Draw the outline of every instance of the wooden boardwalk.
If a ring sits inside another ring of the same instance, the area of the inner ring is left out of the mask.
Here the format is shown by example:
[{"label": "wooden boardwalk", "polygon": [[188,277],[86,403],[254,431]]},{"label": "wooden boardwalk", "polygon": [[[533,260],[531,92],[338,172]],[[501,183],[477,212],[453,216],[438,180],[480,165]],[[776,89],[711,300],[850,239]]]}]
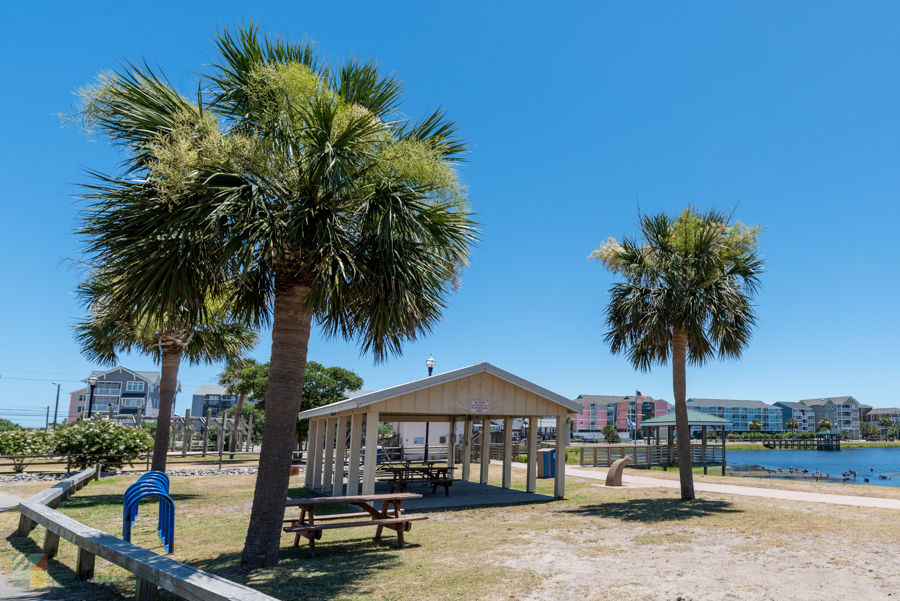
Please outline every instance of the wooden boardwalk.
[{"label": "wooden boardwalk", "polygon": [[[677,445],[661,444],[636,444],[632,445],[605,445],[580,448],[580,466],[605,467],[611,466],[613,462],[626,456],[631,457],[633,462],[630,467],[638,467],[647,468],[657,466],[666,467],[678,465],[678,454]],[[697,467],[725,466],[725,449],[721,444],[711,445],[691,444],[692,462]]]},{"label": "wooden boardwalk", "polygon": [[769,449],[783,449],[806,450],[835,451],[841,451],[841,445],[839,437],[829,438],[818,437],[813,439],[781,439],[763,440],[762,445]]}]

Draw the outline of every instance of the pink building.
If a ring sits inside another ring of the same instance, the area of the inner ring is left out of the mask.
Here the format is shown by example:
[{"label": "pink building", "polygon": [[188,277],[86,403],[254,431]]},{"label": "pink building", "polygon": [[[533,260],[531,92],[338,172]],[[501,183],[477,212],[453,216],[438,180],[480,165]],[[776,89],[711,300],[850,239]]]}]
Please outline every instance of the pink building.
[{"label": "pink building", "polygon": [[87,396],[87,388],[84,388],[71,393],[70,398],[70,404],[67,418],[65,422],[70,424],[80,417],[85,405]]},{"label": "pink building", "polygon": [[642,421],[658,415],[664,415],[670,410],[671,406],[668,402],[647,397],[638,400],[635,396],[619,396],[581,395],[574,401],[582,403],[584,408],[582,413],[572,415],[575,433],[599,433],[606,425],[612,425],[620,432],[627,432],[633,430],[628,424],[629,420],[639,429]]}]

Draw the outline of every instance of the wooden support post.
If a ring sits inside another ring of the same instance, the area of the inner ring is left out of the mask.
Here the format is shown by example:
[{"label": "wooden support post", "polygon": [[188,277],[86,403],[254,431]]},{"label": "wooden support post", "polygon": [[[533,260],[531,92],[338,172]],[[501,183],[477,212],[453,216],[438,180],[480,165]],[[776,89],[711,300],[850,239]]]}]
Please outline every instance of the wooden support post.
[{"label": "wooden support post", "polygon": [[54,558],[58,554],[59,540],[59,536],[49,530],[45,530],[45,535],[43,545],[43,551],[47,558],[50,559]]},{"label": "wooden support post", "polygon": [[177,416],[173,416],[171,424],[171,440],[170,451],[175,452],[177,433],[177,423],[176,425]]},{"label": "wooden support post", "polygon": [[[218,432],[217,436],[218,458],[219,456],[218,469],[221,470],[222,466],[226,429],[226,421],[225,412],[222,410],[219,414],[219,423],[217,423]],[[222,427],[218,427],[220,423]]]},{"label": "wooden support post", "polygon": [[324,448],[325,426],[325,420],[321,418],[318,422],[316,431],[318,438],[316,442],[316,452],[313,465],[313,481],[312,488],[318,490],[322,490],[322,478],[323,462]]},{"label": "wooden support post", "polygon": [[707,459],[706,455],[707,449],[707,426],[701,426],[702,450],[702,463],[703,467],[704,475],[708,475]]},{"label": "wooden support post", "polygon": [[355,414],[351,416],[350,425],[350,440],[348,466],[347,487],[346,496],[355,496],[359,494],[359,478],[360,454],[362,443],[362,428],[363,414]]},{"label": "wooden support post", "polygon": [[472,420],[471,416],[466,416],[464,422],[464,427],[463,438],[461,446],[462,464],[462,480],[467,482],[470,478],[470,473],[472,449]]},{"label": "wooden support post", "polygon": [[135,424],[138,429],[140,429],[142,424],[142,408],[138,407],[136,411],[135,418]]},{"label": "wooden support post", "polygon": [[191,438],[192,430],[189,425],[190,421],[190,409],[186,409],[185,414],[185,422],[183,438],[182,449],[182,457],[186,457],[187,451],[189,450],[191,443]]},{"label": "wooden support post", "polygon": [[502,488],[507,489],[511,488],[511,463],[512,459],[511,455],[512,445],[512,425],[513,421],[511,417],[505,417],[504,420],[503,458],[502,477]]},{"label": "wooden support post", "polygon": [[374,494],[375,482],[375,474],[377,467],[378,423],[379,413],[376,411],[369,411],[366,416],[366,429],[363,485],[363,495],[369,495]]},{"label": "wooden support post", "polygon": [[113,422],[114,416],[114,407],[113,403],[109,403],[108,406],[108,419]]},{"label": "wooden support post", "polygon": [[566,460],[565,456],[566,450],[566,434],[565,430],[566,426],[566,415],[559,415],[556,421],[556,468],[554,493],[557,498],[564,498],[565,494],[565,472]]},{"label": "wooden support post", "polygon": [[85,550],[86,549],[79,548],[78,550],[76,566],[76,578],[80,580],[86,580],[91,579],[94,575],[95,554]]},{"label": "wooden support post", "polygon": [[342,416],[337,418],[337,426],[335,452],[333,491],[334,496],[344,496],[344,491],[343,483],[344,477],[344,466],[347,448],[346,444],[347,440],[348,416]]},{"label": "wooden support post", "polygon": [[526,492],[532,493],[536,492],[537,445],[537,432],[538,416],[529,416],[529,423],[527,451],[526,485]]},{"label": "wooden support post", "polygon": [[247,445],[246,452],[252,452],[253,448],[252,436],[253,430],[253,415],[250,415],[248,419],[247,435],[246,444]]},{"label": "wooden support post", "polygon": [[[448,469],[453,469],[455,464],[456,437],[457,421],[456,417],[453,415],[450,419],[450,428],[447,441],[448,447],[448,454],[447,465]],[[447,472],[450,473],[452,478],[452,472]]]},{"label": "wooden support post", "polygon": [[318,454],[317,442],[320,437],[320,432],[319,428],[320,420],[311,420],[309,424],[308,433],[308,446],[307,450],[305,480],[304,483],[306,488],[312,488],[314,485],[314,469],[313,465]]},{"label": "wooden support post", "polygon": [[30,533],[32,526],[32,520],[28,517],[21,513],[19,520],[17,531],[17,537],[27,537]]},{"label": "wooden support post", "polygon": [[94,480],[99,481],[101,477],[101,470],[102,464],[98,461],[95,469]]},{"label": "wooden support post", "polygon": [[202,456],[207,457],[209,439],[210,427],[212,422],[211,413],[211,409],[207,409],[206,417],[206,421],[203,428],[203,443]]},{"label": "wooden support post", "polygon": [[322,491],[323,494],[331,494],[333,485],[334,455],[335,431],[336,419],[325,419],[325,438]]},{"label": "wooden support post", "polygon": [[723,425],[721,430],[722,440],[722,476],[726,476],[726,441],[725,439],[726,435],[725,433],[726,431]]},{"label": "wooden support post", "polygon": [[157,597],[157,585],[154,584],[146,580],[140,578],[136,578],[135,601],[156,601]]},{"label": "wooden support post", "polygon": [[490,418],[486,416],[482,418],[482,427],[481,431],[482,437],[480,480],[480,484],[487,484],[489,476],[490,454],[490,445],[491,433]]}]

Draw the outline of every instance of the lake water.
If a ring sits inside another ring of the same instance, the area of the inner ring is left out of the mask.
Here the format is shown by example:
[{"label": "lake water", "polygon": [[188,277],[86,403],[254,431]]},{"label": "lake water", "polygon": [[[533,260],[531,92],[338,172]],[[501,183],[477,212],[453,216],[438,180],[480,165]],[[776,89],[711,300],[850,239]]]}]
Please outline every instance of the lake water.
[{"label": "lake water", "polygon": [[[740,451],[727,450],[728,472],[772,470],[782,468],[784,472],[770,476],[789,479],[813,480],[810,476],[817,468],[821,474],[830,474],[829,482],[886,486],[900,486],[900,447],[876,448],[846,448],[840,451],[780,450]],[[799,470],[808,469],[810,473],[791,476],[787,473],[789,465]],[[851,470],[859,471],[858,476],[846,480],[840,475]],[[889,479],[881,479],[879,475],[889,476]],[[869,482],[865,482],[863,478],[869,478]]]}]

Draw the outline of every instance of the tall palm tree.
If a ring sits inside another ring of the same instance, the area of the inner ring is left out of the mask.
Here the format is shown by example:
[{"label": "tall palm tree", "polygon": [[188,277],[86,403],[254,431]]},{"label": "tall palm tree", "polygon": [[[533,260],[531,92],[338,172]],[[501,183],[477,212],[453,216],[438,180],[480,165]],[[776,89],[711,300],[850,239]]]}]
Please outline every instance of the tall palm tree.
[{"label": "tall palm tree", "polygon": [[[235,408],[234,420],[236,425],[240,423],[244,400],[248,394],[252,392],[251,383],[241,378],[241,372],[257,364],[254,359],[247,357],[239,357],[228,361],[223,372],[219,374],[218,379],[220,385],[226,388],[227,392],[231,395],[236,395],[238,398]],[[237,436],[232,436],[229,442],[229,451],[234,452],[237,444]]]},{"label": "tall palm tree", "polygon": [[893,428],[894,424],[893,420],[889,416],[885,416],[879,419],[879,426],[884,430],[879,434],[882,436],[887,436],[886,432],[892,428]]},{"label": "tall palm tree", "polygon": [[826,432],[831,430],[833,425],[830,419],[826,418],[822,418],[818,423],[818,431],[826,431]]},{"label": "tall palm tree", "polygon": [[170,425],[180,363],[185,359],[191,364],[211,363],[240,360],[243,353],[255,346],[257,334],[241,322],[234,320],[220,304],[210,304],[201,323],[186,323],[178,319],[158,319],[150,317],[129,321],[119,318],[118,306],[128,302],[117,297],[114,286],[107,283],[114,279],[95,273],[78,288],[78,294],[88,307],[89,315],[75,325],[75,336],[86,358],[103,365],[112,366],[119,363],[118,354],[134,352],[151,356],[160,367],[160,399],[151,469],[164,471],[166,467]]},{"label": "tall palm tree", "polygon": [[753,419],[749,424],[749,428],[751,431],[758,432],[761,430],[762,426],[761,422],[757,419]]},{"label": "tall palm tree", "polygon": [[794,432],[799,426],[799,421],[795,418],[791,417],[786,422],[786,426],[791,430],[789,431]]},{"label": "tall palm tree", "polygon": [[607,331],[605,339],[614,354],[624,353],[634,368],[648,372],[654,364],[665,365],[671,357],[682,500],[694,499],[690,437],[686,403],[686,364],[701,365],[716,355],[721,359],[738,358],[749,342],[756,319],[751,301],[757,290],[764,265],[757,252],[758,227],[748,228],[720,211],[701,212],[690,206],[675,217],[665,214],[639,214],[640,238],[625,238],[620,243],[611,238],[591,255],[613,273],[621,275],[625,281],[614,285],[606,312]]},{"label": "tall palm tree", "polygon": [[[110,115],[100,111],[99,129],[137,148],[148,166],[136,169],[159,193],[99,207],[89,251],[128,267],[129,277],[119,281],[119,293],[134,300],[131,313],[143,316],[174,312],[192,322],[203,317],[205,296],[227,295],[229,309],[254,324],[271,324],[273,340],[259,469],[242,565],[251,568],[277,563],[297,417],[301,406],[308,342],[314,323],[328,336],[359,340],[363,352],[371,351],[377,362],[402,351],[403,345],[428,333],[442,316],[448,294],[455,289],[478,232],[455,168],[466,148],[454,125],[440,110],[412,123],[399,110],[404,91],[398,80],[381,75],[376,64],[351,61],[321,67],[310,44],[265,39],[253,26],[221,34],[215,39],[221,58],[210,77],[209,102],[178,109],[173,120],[157,99],[128,95],[111,104],[105,100],[122,80],[166,81],[134,66],[91,94]],[[166,279],[187,257],[195,271],[190,278]],[[147,232],[161,237],[162,244],[147,244]],[[119,187],[132,166],[126,163],[126,174],[113,179]],[[237,285],[226,289],[224,283],[234,276]]]}]

